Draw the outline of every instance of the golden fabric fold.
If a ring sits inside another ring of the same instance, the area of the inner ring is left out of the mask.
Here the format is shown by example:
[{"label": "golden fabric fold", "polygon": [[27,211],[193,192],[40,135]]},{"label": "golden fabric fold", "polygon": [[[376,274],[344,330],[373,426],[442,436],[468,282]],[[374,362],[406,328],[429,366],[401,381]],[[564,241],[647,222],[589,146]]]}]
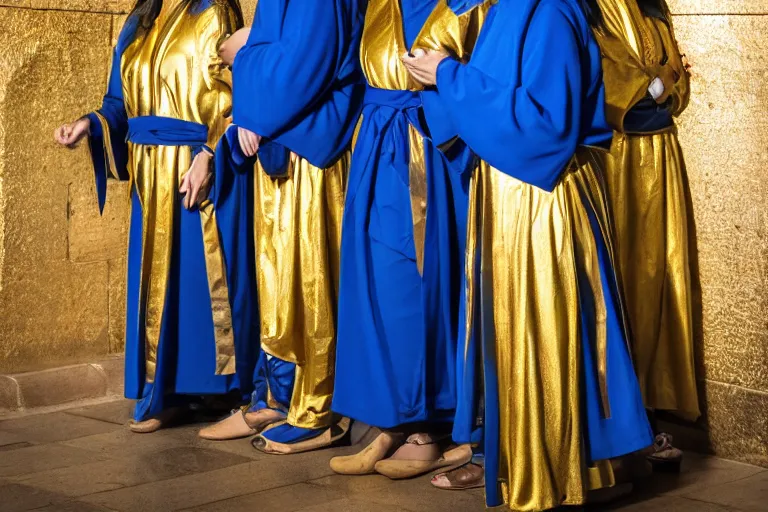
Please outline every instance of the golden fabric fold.
[{"label": "golden fabric fold", "polygon": [[[583,150],[551,194],[482,164],[473,177],[470,193],[467,270],[468,324],[472,323],[473,303],[478,302],[492,323],[495,338],[499,396],[500,454],[499,472],[504,498],[511,510],[544,510],[562,505],[580,505],[586,502],[587,490],[614,485],[610,464],[604,461],[593,468],[587,468],[582,413],[582,354],[579,300],[579,274],[586,275],[595,298],[595,325],[605,347],[606,315],[595,241],[588,217],[592,202],[603,203],[598,164],[592,150]],[[474,262],[479,261],[482,284],[475,282]],[[605,226],[608,222],[600,208],[592,211]]]},{"label": "golden fabric fold", "polygon": [[305,428],[328,427],[331,423],[331,403],[335,370],[336,306],[338,287],[342,217],[350,154],[347,153],[328,169],[320,169],[292,153],[286,178],[272,178],[257,164],[255,170],[254,193],[254,229],[256,248],[257,276],[261,321],[261,342],[266,353],[296,364],[296,378],[288,418],[290,424]]},{"label": "golden fabric fold", "polygon": [[688,419],[694,419],[700,415],[695,373],[691,302],[691,279],[689,267],[688,227],[690,222],[685,190],[686,173],[681,151],[674,126],[654,134],[623,134],[623,117],[646,93],[651,80],[661,74],[679,77],[669,90],[672,115],[679,115],[689,103],[689,77],[682,60],[666,7],[664,19],[644,16],[634,0],[598,0],[606,21],[606,28],[594,32],[602,51],[608,121],[616,131],[610,153],[605,162],[607,193],[616,235],[615,253],[628,312],[635,366],[646,406],[657,409],[671,410]]},{"label": "golden fabric fold", "polygon": [[423,274],[425,237],[426,233],[427,213],[427,182],[426,165],[424,149],[424,142],[421,135],[413,126],[409,126],[409,143],[410,151],[409,174],[409,183],[413,224],[413,236],[417,266],[419,274]]}]

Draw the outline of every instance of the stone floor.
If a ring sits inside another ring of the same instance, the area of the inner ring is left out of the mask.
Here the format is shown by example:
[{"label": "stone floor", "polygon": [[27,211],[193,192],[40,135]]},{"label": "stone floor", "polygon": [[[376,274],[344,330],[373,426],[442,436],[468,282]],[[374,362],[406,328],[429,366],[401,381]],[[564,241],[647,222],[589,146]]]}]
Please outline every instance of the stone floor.
[{"label": "stone floor", "polygon": [[[331,456],[356,449],[348,447],[286,457],[264,455],[254,450],[246,440],[223,443],[206,442],[195,437],[199,425],[183,426],[149,435],[130,434],[124,426],[130,406],[124,400],[34,415],[28,415],[0,421],[0,512],[36,510],[71,512],[121,511],[166,512],[179,510],[202,511],[406,512],[435,512],[484,510],[482,492],[448,492],[431,489],[427,478],[395,483],[381,476],[345,477],[332,474],[327,462]],[[656,476],[638,485],[633,496],[611,506],[611,510],[693,512],[768,510],[768,470],[714,458],[687,454],[683,472],[678,476]]]}]

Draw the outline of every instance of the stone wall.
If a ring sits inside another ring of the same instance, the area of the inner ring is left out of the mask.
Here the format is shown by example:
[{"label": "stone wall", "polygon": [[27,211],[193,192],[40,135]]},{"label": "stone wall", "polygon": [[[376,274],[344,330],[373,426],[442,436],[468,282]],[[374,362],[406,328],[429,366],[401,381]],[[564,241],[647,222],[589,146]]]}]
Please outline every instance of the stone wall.
[{"label": "stone wall", "polygon": [[[128,210],[127,190],[120,184],[110,184],[108,203],[103,216],[99,217],[85,148],[70,152],[56,147],[52,141],[53,128],[97,106],[106,84],[110,50],[130,0],[0,0],[0,319],[0,372],[12,373],[77,362],[89,362],[123,350],[125,250]],[[670,0],[678,39],[694,66],[692,102],[679,125],[688,166],[696,230],[700,299],[695,308],[698,320],[700,376],[708,414],[692,432],[699,446],[706,446],[724,456],[768,466],[768,214],[765,206],[768,202],[768,120],[768,0]],[[246,4],[246,21],[252,17],[254,0]]]}]

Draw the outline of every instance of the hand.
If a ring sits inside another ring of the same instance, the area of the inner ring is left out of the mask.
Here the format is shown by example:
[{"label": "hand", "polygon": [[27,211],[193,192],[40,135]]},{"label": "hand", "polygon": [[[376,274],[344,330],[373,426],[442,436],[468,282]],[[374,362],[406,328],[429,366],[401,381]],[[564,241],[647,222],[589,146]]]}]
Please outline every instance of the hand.
[{"label": "hand", "polygon": [[56,129],[54,133],[54,138],[56,142],[71,149],[74,149],[82,139],[90,133],[90,119],[87,117],[83,117],[71,123],[64,124]]},{"label": "hand", "polygon": [[253,132],[244,128],[238,126],[238,137],[241,150],[247,157],[253,157],[258,152],[260,143],[261,137]]},{"label": "hand", "polygon": [[425,86],[436,85],[437,79],[437,69],[440,63],[450,56],[446,53],[441,51],[435,51],[431,50],[427,52],[420,49],[414,51],[413,56],[405,55],[402,58],[407,70],[413,78]]},{"label": "hand", "polygon": [[210,169],[211,155],[205,151],[200,151],[195,157],[188,171],[184,176],[179,190],[183,196],[183,206],[189,210],[199,206],[208,196],[210,189],[210,184],[211,176]]},{"label": "hand", "polygon": [[250,27],[244,27],[237,31],[225,41],[222,44],[219,48],[218,53],[221,59],[228,65],[232,65],[238,52],[246,44],[250,31]]}]

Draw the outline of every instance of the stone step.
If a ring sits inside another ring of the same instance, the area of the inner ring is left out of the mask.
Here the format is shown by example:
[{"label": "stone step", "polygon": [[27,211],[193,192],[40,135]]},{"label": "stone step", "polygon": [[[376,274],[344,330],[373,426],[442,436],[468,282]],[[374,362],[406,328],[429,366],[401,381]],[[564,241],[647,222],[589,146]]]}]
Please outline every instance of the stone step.
[{"label": "stone step", "polygon": [[122,355],[92,363],[80,364],[24,373],[0,375],[0,414],[55,406],[86,399],[95,399],[123,394],[124,359]]}]

